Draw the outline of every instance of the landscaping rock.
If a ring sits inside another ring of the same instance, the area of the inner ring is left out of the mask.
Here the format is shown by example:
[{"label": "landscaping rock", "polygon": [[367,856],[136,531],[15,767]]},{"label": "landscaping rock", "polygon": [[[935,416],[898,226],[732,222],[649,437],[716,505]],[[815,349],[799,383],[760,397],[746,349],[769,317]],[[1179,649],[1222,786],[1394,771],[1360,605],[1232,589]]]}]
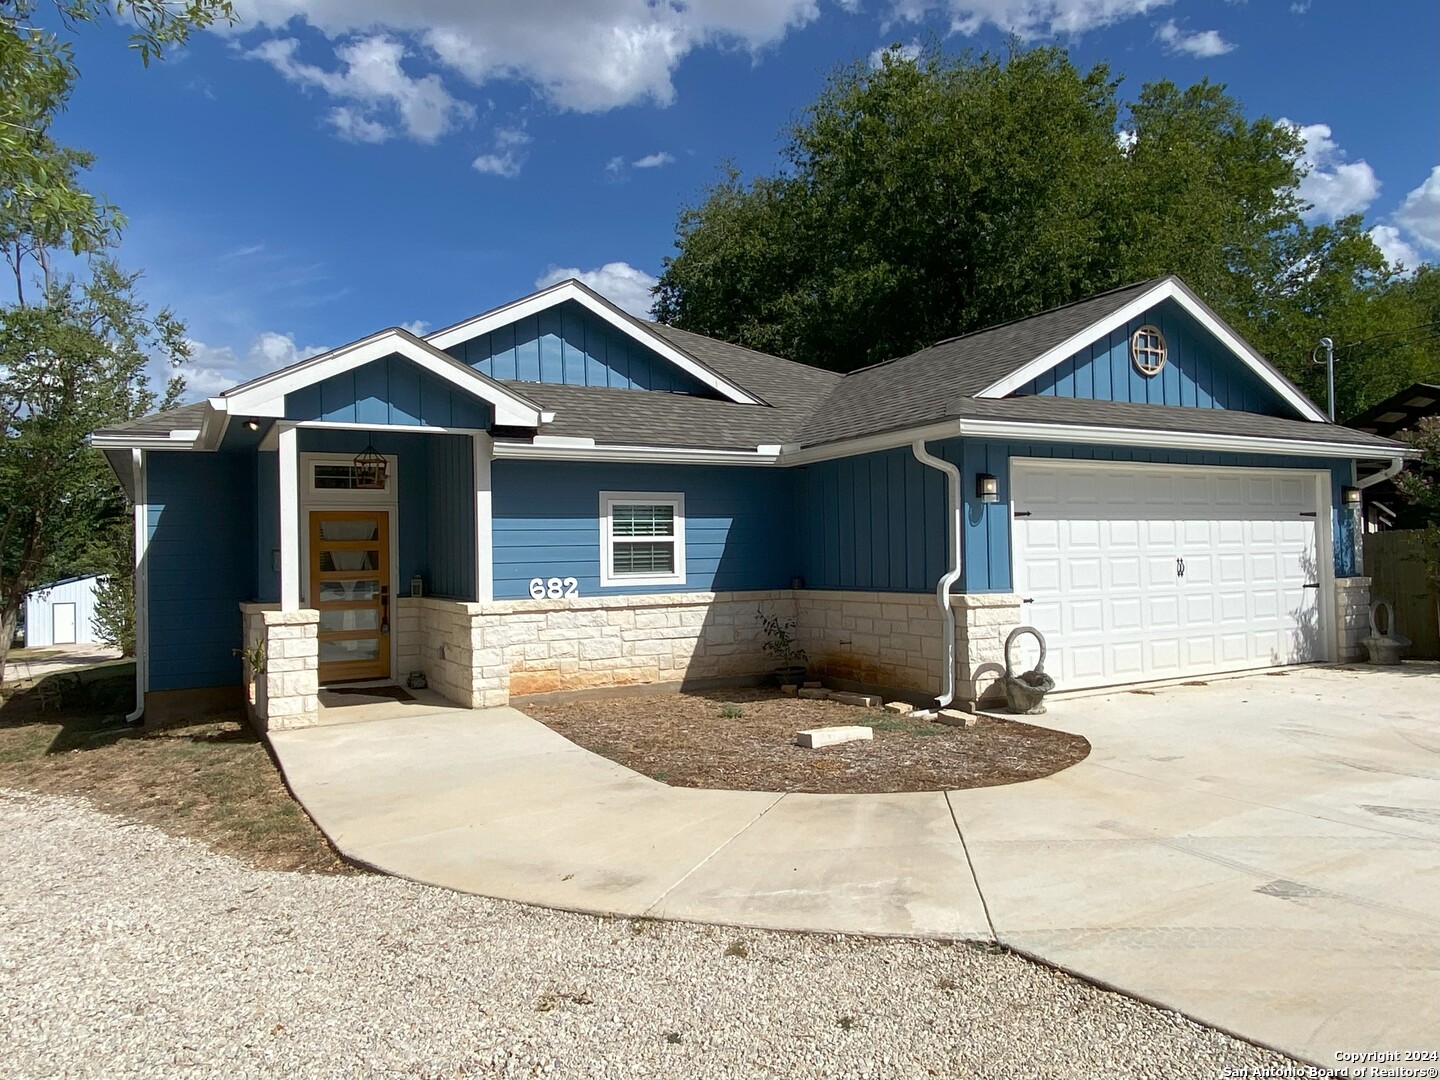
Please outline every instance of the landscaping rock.
[{"label": "landscaping rock", "polygon": [[792,697],[797,696],[799,688],[796,684],[783,684],[780,688],[782,694]]},{"label": "landscaping rock", "polygon": [[914,711],[914,706],[907,702],[899,701],[894,702],[885,703],[883,707],[885,712],[900,715],[908,715]]},{"label": "landscaping rock", "polygon": [[937,719],[937,714],[935,710],[915,710],[909,714],[910,719],[930,721]]},{"label": "landscaping rock", "polygon": [[940,723],[955,727],[969,728],[975,726],[978,722],[978,716],[960,710],[950,709],[940,709],[935,717]]},{"label": "landscaping rock", "polygon": [[808,689],[813,689],[820,688],[824,685],[821,681],[815,680],[807,681],[803,684],[803,688]]},{"label": "landscaping rock", "polygon": [[874,708],[882,705],[882,699],[878,696],[850,692],[836,691],[829,694],[830,700],[849,705]]},{"label": "landscaping rock", "polygon": [[806,686],[798,690],[798,697],[803,699],[816,700],[826,700],[829,696],[829,692],[821,688],[812,687]]},{"label": "landscaping rock", "polygon": [[796,743],[803,748],[819,748],[852,741],[873,740],[873,728],[866,726],[833,726],[824,728],[814,729],[799,732],[796,737]]}]

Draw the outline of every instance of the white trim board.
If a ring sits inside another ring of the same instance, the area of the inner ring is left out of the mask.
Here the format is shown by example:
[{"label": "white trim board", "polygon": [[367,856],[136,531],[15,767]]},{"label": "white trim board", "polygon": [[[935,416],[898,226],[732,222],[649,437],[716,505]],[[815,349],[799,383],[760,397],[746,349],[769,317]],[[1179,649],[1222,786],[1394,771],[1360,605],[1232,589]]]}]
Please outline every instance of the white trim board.
[{"label": "white trim board", "polygon": [[1201,324],[1205,329],[1306,419],[1323,423],[1329,422],[1327,416],[1302,394],[1261,356],[1212,312],[1178,279],[1171,276],[1110,315],[1098,321],[976,394],[980,398],[1004,398],[1035,378],[1053,368],[1080,350],[1101,339],[1164,300],[1172,299]]},{"label": "white trim board", "polygon": [[569,301],[573,301],[641,345],[656,353],[676,367],[735,402],[745,404],[764,404],[760,400],[710,368],[681,351],[667,341],[617,313],[608,303],[578,281],[568,279],[553,286],[490,311],[428,335],[425,340],[440,351]]},{"label": "white trim board", "polygon": [[[403,329],[392,328],[256,379],[207,400],[214,410],[240,416],[283,418],[285,396],[327,379],[392,355],[401,356],[435,376],[493,407],[496,425],[535,428],[545,422],[546,411],[522,395],[451,358],[441,350]],[[372,424],[371,429],[385,426]]]}]

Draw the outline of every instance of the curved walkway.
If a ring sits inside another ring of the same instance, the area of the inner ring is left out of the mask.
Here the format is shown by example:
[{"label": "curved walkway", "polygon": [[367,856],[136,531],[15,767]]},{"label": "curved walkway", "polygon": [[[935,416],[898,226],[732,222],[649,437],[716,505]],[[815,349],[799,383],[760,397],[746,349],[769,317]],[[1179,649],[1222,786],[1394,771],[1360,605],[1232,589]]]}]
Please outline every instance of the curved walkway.
[{"label": "curved walkway", "polygon": [[785,929],[990,939],[1323,1065],[1335,1065],[1335,1052],[1432,1049],[1440,1011],[1440,668],[1409,664],[1401,671],[1314,668],[1144,692],[1074,698],[1057,704],[1046,722],[1090,738],[1091,758],[1052,777],[1004,788],[884,795],[788,795],[670,788],[587,752],[514,709],[471,711],[396,705],[388,718],[273,734],[272,741],[292,790],[345,855],[395,874],[468,892],[605,914],[685,919]]}]

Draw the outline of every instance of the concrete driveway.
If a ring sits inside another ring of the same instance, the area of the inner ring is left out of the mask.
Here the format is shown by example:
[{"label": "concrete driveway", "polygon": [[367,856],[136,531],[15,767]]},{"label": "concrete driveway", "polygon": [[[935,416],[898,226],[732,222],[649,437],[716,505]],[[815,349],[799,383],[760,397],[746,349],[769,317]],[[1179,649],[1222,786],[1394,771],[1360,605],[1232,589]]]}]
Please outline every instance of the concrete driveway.
[{"label": "concrete driveway", "polygon": [[1087,736],[1094,748],[1088,760],[1051,778],[1006,788],[858,797],[671,789],[582,750],[513,709],[469,711],[397,705],[383,719],[277,734],[271,738],[291,786],[325,832],[349,856],[399,875],[471,892],[581,910],[805,930],[998,939],[1013,948],[1326,1066],[1341,1052],[1439,1049],[1440,1004],[1440,666],[1410,665],[1399,671],[1312,668],[1147,691],[1060,700],[1043,721]]}]

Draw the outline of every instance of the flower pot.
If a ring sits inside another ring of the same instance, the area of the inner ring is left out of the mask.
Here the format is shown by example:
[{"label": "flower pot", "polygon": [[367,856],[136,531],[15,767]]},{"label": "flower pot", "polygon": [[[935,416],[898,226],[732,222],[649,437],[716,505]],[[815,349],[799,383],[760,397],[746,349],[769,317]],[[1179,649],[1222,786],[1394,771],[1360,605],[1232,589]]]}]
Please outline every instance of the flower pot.
[{"label": "flower pot", "polygon": [[805,682],[807,667],[796,665],[787,666],[777,667],[772,673],[776,681],[777,686],[793,685],[800,686]]}]

